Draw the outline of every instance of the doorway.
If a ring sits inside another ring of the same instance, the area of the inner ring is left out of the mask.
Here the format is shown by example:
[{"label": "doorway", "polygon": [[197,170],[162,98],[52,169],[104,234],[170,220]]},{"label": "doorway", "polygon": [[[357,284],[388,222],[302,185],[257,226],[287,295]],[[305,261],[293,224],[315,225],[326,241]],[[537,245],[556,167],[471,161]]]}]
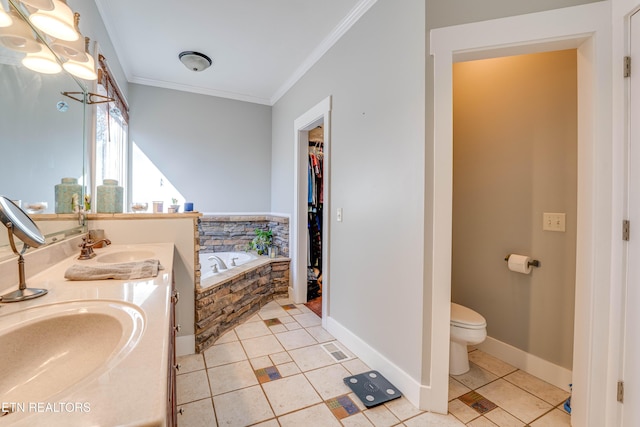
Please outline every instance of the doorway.
[{"label": "doorway", "polygon": [[[609,347],[601,344],[609,342],[609,300],[612,234],[610,199],[612,189],[611,126],[607,118],[610,114],[611,101],[604,89],[610,82],[611,63],[607,56],[610,49],[609,5],[606,1],[584,5],[439,29],[431,31],[431,52],[434,56],[434,148],[432,166],[433,176],[432,243],[428,249],[432,270],[429,278],[433,288],[430,309],[432,317],[431,348],[448,348],[450,320],[451,274],[452,174],[452,67],[454,62],[574,48],[578,49],[578,179],[575,321],[573,372],[572,421],[573,425],[590,426],[605,425],[606,413],[600,409],[603,402],[611,402],[606,376]],[[429,370],[431,384],[421,398],[433,400],[431,406],[439,410],[446,410],[448,359],[448,352],[431,351]]]},{"label": "doorway", "polygon": [[[486,319],[488,336],[478,348],[567,392],[572,381],[573,329],[575,293],[575,273],[577,180],[577,53],[575,49],[564,50],[460,62],[453,64],[453,187],[451,300],[478,312]],[[510,271],[504,259],[508,254],[523,254],[539,261],[539,266],[524,274]],[[551,214],[563,217],[563,226],[558,230],[550,230],[542,218]]]},{"label": "doorway", "polygon": [[308,132],[308,177],[307,181],[308,191],[308,213],[307,226],[308,230],[307,243],[307,300],[306,307],[322,318],[322,302],[323,260],[322,255],[323,239],[322,235],[324,220],[324,188],[323,184],[324,172],[324,135],[323,122]]},{"label": "doorway", "polygon": [[323,218],[321,234],[322,296],[321,308],[322,320],[322,326],[326,328],[327,317],[330,313],[330,264],[329,256],[330,244],[329,237],[331,218],[330,211],[330,173],[331,127],[330,116],[331,106],[330,95],[294,121],[294,159],[295,163],[294,182],[294,212],[292,218],[291,252],[292,256],[290,298],[298,304],[307,302],[308,282],[308,273],[307,254],[310,241],[308,224],[309,220],[309,133],[321,125],[323,130],[323,167],[321,184],[323,188]]}]

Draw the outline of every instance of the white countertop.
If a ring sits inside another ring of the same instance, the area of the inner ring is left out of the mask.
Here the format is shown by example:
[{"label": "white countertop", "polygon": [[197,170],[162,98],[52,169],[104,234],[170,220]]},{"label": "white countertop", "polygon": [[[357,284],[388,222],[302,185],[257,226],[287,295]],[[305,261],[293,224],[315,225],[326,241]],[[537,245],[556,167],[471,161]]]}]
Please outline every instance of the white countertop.
[{"label": "white countertop", "polygon": [[[16,319],[31,312],[53,309],[61,302],[81,301],[75,305],[102,300],[115,301],[135,306],[142,315],[136,321],[142,332],[137,343],[129,352],[114,359],[110,366],[102,366],[77,384],[44,399],[22,402],[4,402],[0,394],[0,411],[2,406],[13,405],[13,413],[0,417],[0,426],[114,426],[118,425],[137,426],[164,426],[166,422],[168,395],[167,397],[169,334],[171,302],[170,297],[174,248],[172,243],[121,245],[114,244],[94,251],[97,255],[132,250],[144,250],[153,252],[164,268],[156,278],[129,280],[69,281],[63,278],[65,270],[74,263],[89,265],[97,263],[96,258],[85,261],[76,260],[77,254],[28,279],[26,287],[47,289],[48,293],[40,298],[14,303],[0,303],[0,335],[9,331]],[[17,289],[17,284],[10,288],[0,289],[0,295]],[[0,392],[12,386],[2,383],[4,379],[0,376]],[[25,313],[18,315],[13,314],[21,311]]]}]

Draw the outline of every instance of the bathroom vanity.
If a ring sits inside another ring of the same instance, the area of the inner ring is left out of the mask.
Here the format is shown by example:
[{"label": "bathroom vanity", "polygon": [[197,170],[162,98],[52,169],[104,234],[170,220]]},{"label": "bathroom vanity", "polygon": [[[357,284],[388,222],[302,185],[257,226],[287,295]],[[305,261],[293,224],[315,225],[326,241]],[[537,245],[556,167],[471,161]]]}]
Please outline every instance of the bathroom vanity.
[{"label": "bathroom vanity", "polygon": [[[0,426],[91,426],[96,425],[175,426],[175,343],[174,306],[178,298],[173,283],[174,243],[162,243],[127,245],[114,244],[95,251],[97,257],[82,261],[78,260],[78,239],[73,239],[55,248],[45,248],[25,255],[28,286],[47,289],[47,295],[14,303],[0,303],[0,410],[8,414],[0,417]],[[96,266],[149,259],[158,259],[163,267],[156,277],[131,280],[104,280],[70,281],[64,279],[64,272],[73,264]],[[9,273],[0,277],[0,295],[12,291],[16,286]],[[0,274],[15,269],[15,259],[0,263]],[[34,274],[35,263],[45,269]]]}]

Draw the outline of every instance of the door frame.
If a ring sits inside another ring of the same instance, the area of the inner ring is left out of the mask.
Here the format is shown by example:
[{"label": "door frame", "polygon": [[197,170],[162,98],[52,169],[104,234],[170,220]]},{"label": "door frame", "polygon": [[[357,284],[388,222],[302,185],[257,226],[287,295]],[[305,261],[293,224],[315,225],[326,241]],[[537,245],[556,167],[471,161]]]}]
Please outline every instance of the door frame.
[{"label": "door frame", "polygon": [[[621,330],[620,346],[621,352],[619,379],[624,382],[624,400],[627,404],[620,404],[620,425],[626,427],[634,425],[638,418],[638,409],[632,402],[637,401],[640,385],[637,380],[640,376],[634,358],[628,356],[635,356],[640,348],[640,342],[634,339],[635,325],[637,325],[638,315],[634,309],[638,294],[633,288],[637,286],[638,272],[638,265],[630,261],[638,252],[638,240],[630,238],[625,244],[625,249],[622,258],[625,266],[624,277],[624,286],[621,298],[622,302],[623,324]],[[634,154],[640,147],[640,137],[637,124],[632,118],[634,113],[638,113],[640,99],[635,99],[640,92],[631,85],[639,82],[639,77],[634,73],[629,78],[625,78],[623,85],[626,98],[624,116],[626,134],[624,138],[626,144],[627,168],[625,172],[625,196],[624,217],[635,224],[638,216],[639,205],[637,191],[637,182],[632,179],[638,177],[633,175],[637,165],[638,154]],[[625,55],[634,58],[640,57],[637,53],[640,49],[634,42],[632,38],[633,23],[640,28],[640,6],[636,5],[625,18],[625,36],[626,40]],[[630,414],[628,410],[636,410],[635,414]],[[631,370],[636,371],[630,379]],[[629,421],[628,416],[636,418]],[[635,40],[640,40],[640,36],[636,36]]]},{"label": "door frame", "polygon": [[[611,145],[611,67],[611,7],[609,2],[598,2],[585,5],[438,29],[431,31],[431,53],[434,59],[434,145],[432,170],[433,174],[433,232],[432,246],[426,250],[431,256],[432,271],[429,278],[433,286],[431,348],[438,349],[448,348],[451,292],[452,166],[453,124],[452,67],[454,62],[573,48],[578,50],[578,188],[576,260],[576,296],[573,369],[572,424],[582,426],[606,425],[602,405],[616,396],[607,395],[610,385],[607,376],[612,350],[610,346],[610,309],[607,303],[610,299],[613,233],[612,220],[612,175],[614,163]],[[448,351],[433,351],[430,365],[431,386],[420,400],[436,399],[430,406],[446,410],[448,381]]]},{"label": "door frame", "polygon": [[306,250],[308,238],[307,226],[308,200],[307,192],[308,186],[308,132],[321,123],[324,127],[324,139],[323,188],[322,273],[323,277],[322,304],[322,324],[326,329],[326,319],[329,313],[330,276],[329,271],[329,234],[331,214],[330,203],[330,163],[331,141],[331,125],[330,116],[332,98],[328,96],[294,121],[294,213],[292,218],[291,255],[291,261],[292,285],[289,289],[289,296],[296,303],[303,303],[307,301],[306,293],[307,281],[306,260]]}]

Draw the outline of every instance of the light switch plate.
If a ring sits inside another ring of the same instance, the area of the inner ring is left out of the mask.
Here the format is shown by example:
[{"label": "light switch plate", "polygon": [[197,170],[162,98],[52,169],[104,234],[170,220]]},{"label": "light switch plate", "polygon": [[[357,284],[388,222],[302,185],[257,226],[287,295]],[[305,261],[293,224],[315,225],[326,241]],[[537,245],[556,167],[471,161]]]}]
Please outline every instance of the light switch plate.
[{"label": "light switch plate", "polygon": [[565,221],[566,213],[543,213],[543,230],[548,231],[565,232]]}]

